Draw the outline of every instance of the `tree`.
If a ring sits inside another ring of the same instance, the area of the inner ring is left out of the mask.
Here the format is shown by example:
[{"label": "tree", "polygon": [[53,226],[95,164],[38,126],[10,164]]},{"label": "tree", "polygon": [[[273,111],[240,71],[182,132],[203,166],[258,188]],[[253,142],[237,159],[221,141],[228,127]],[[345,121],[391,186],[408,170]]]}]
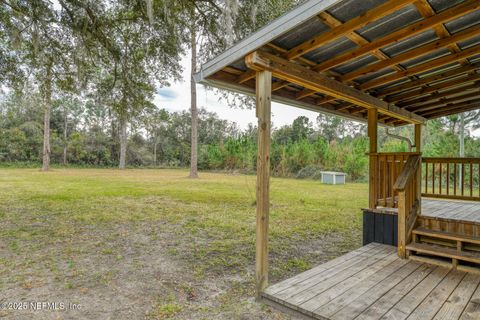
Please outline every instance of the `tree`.
[{"label": "tree", "polygon": [[194,74],[196,73],[197,57],[197,52],[196,21],[195,8],[192,11],[192,23],[190,28],[190,32],[191,62],[191,75],[190,79],[191,93],[191,149],[190,172],[189,178],[198,178],[198,159],[197,155],[198,149],[198,118],[197,101],[197,97],[196,84],[194,78]]},{"label": "tree", "polygon": [[141,114],[142,110],[150,106],[156,87],[169,85],[169,79],[180,79],[180,56],[183,52],[182,46],[184,39],[179,21],[180,15],[180,6],[174,1],[137,1],[121,0],[106,4],[102,2],[93,2],[67,1],[59,0],[65,12],[65,21],[75,33],[95,62],[95,73],[91,81],[93,85],[91,89],[95,92],[96,100],[112,109],[118,121],[118,134],[120,143],[119,168],[125,168],[127,151],[128,133],[128,123]]},{"label": "tree", "polygon": [[11,79],[14,86],[23,82],[25,77],[30,77],[36,79],[37,89],[40,93],[44,114],[43,128],[44,132],[42,158],[42,171],[48,171],[50,163],[50,121],[53,91],[63,91],[72,90],[75,64],[73,58],[69,53],[73,51],[70,31],[59,22],[59,17],[51,2],[45,1],[23,2],[24,1],[13,1],[2,1],[1,14],[4,30],[1,34],[3,43],[10,43],[9,47],[14,53],[16,62]]}]

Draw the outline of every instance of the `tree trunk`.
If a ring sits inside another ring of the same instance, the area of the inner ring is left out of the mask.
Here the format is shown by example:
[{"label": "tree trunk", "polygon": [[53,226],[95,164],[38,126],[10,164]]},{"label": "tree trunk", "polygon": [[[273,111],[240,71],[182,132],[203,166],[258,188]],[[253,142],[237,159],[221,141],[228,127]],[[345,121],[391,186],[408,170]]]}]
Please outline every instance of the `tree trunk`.
[{"label": "tree trunk", "polygon": [[52,84],[52,65],[50,62],[47,66],[47,69],[43,91],[44,107],[44,131],[43,148],[42,171],[48,171],[50,162],[50,151],[51,153],[50,144],[50,120],[51,106]]},{"label": "tree trunk", "polygon": [[198,138],[198,116],[197,103],[196,84],[193,76],[196,70],[197,58],[195,19],[194,20],[194,14],[192,15],[191,36],[191,153],[190,174],[190,178],[198,178],[197,162]]},{"label": "tree trunk", "polygon": [[153,158],[153,162],[155,168],[157,164],[157,138],[158,137],[154,136],[154,143]]},{"label": "tree trunk", "polygon": [[126,116],[122,115],[119,120],[120,131],[119,135],[120,145],[120,152],[119,169],[125,169],[126,161],[127,141],[127,121]]},{"label": "tree trunk", "polygon": [[63,136],[64,140],[63,157],[63,164],[66,165],[67,163],[67,132],[68,118],[67,109],[64,105],[64,129]]}]

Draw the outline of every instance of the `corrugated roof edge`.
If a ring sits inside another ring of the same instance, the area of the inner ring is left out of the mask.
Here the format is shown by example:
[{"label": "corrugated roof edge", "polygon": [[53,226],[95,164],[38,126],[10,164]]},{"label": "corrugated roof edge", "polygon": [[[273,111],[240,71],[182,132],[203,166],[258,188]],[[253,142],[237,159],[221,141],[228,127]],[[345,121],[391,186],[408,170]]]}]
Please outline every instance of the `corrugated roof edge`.
[{"label": "corrugated roof edge", "polygon": [[194,75],[194,80],[199,83],[203,83],[207,77],[222,69],[241,58],[245,55],[257,49],[270,42],[279,36],[289,31],[293,28],[304,22],[342,0],[311,0],[299,5],[294,9],[286,13],[239,42],[228,49],[213,59],[207,62],[202,66],[200,71]]}]

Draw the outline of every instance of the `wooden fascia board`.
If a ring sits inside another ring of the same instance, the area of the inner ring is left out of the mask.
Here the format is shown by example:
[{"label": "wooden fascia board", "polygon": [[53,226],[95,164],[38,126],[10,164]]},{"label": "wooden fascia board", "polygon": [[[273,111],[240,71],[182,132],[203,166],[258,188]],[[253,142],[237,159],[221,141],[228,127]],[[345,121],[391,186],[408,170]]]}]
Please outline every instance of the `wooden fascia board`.
[{"label": "wooden fascia board", "polygon": [[246,56],[245,60],[246,64],[250,69],[259,71],[264,70],[268,70],[272,72],[274,76],[282,80],[291,82],[312,90],[370,109],[375,108],[381,113],[412,123],[424,123],[425,119],[411,112],[404,110],[347,85],[287,60],[264,52],[256,51]]}]

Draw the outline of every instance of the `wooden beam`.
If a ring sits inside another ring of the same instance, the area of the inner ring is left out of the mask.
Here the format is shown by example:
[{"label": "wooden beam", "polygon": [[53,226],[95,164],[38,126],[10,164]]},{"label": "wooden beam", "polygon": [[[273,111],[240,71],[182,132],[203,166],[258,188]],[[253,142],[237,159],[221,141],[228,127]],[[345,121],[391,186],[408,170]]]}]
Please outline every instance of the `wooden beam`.
[{"label": "wooden beam", "polygon": [[316,36],[301,44],[291,49],[286,53],[284,54],[284,58],[290,60],[303,55],[347,34],[353,31],[361,28],[400,9],[405,6],[412,3],[417,0],[397,0],[395,1],[388,1],[384,4],[370,10],[361,15],[356,17],[341,25],[318,36]]},{"label": "wooden beam", "polygon": [[459,108],[456,108],[446,109],[440,112],[433,113],[429,115],[429,120],[450,115],[455,114],[476,110],[478,110],[480,105],[480,101],[476,102]]},{"label": "wooden beam", "polygon": [[469,0],[467,1],[431,17],[420,21],[401,29],[389,34],[384,37],[374,41],[359,48],[341,54],[334,58],[312,67],[312,70],[318,71],[322,71],[330,69],[336,66],[361,57],[375,50],[380,49],[393,43],[397,42],[425,31],[434,27],[462,16],[474,11],[480,8],[480,2],[477,0]]},{"label": "wooden beam", "polygon": [[403,78],[409,76],[414,75],[441,67],[451,63],[457,62],[464,59],[474,56],[480,53],[480,44],[478,44],[462,51],[460,53],[452,54],[445,56],[429,61],[423,63],[414,67],[408,69],[402,72],[398,72],[394,74],[383,76],[366,82],[360,85],[359,88],[364,90],[389,83]]},{"label": "wooden beam", "polygon": [[245,61],[247,66],[251,69],[260,71],[265,70],[271,71],[277,78],[297,84],[309,89],[315,90],[322,93],[369,109],[376,108],[380,113],[389,115],[406,121],[412,123],[422,123],[425,119],[405,110],[396,107],[356,89],[301,66],[281,58],[264,52],[256,51],[246,56]]},{"label": "wooden beam", "polygon": [[[480,88],[477,88],[477,91],[449,98],[440,99],[439,101],[426,104],[417,107],[413,107],[413,111],[416,112],[422,112],[434,109],[438,108],[437,107],[452,103],[464,102],[465,101],[470,100],[473,98],[480,98]],[[411,108],[406,108],[409,109]]]},{"label": "wooden beam", "polygon": [[[321,12],[318,16],[321,21],[325,24],[331,28],[334,28],[342,25],[342,22],[327,12]],[[353,31],[346,34],[346,37],[358,45],[361,46],[368,44],[369,42],[368,40],[355,31]],[[391,58],[379,49],[375,49],[370,53],[380,60],[387,60]],[[316,93],[314,92],[316,91],[305,89],[299,94],[299,99]],[[395,65],[394,68],[399,71],[405,70],[404,68],[398,65]]]},{"label": "wooden beam", "polygon": [[[368,128],[369,146],[369,150],[370,154],[377,153],[378,131],[378,114],[376,109],[368,109]],[[377,197],[375,191],[375,185],[376,181],[374,171],[376,170],[376,166],[375,157],[370,156],[369,163],[369,209],[375,209],[376,205]]]},{"label": "wooden beam", "polygon": [[420,124],[415,124],[414,127],[414,132],[415,142],[416,152],[421,152],[421,147],[422,133],[422,125]]},{"label": "wooden beam", "polygon": [[468,74],[449,80],[441,82],[436,84],[423,87],[400,94],[393,96],[389,96],[383,100],[394,103],[400,106],[408,101],[409,102],[414,102],[414,98],[428,94],[434,92],[438,92],[438,90],[445,89],[451,87],[456,87],[470,83],[480,80],[480,74],[475,73],[471,74]]},{"label": "wooden beam", "polygon": [[[433,8],[427,0],[418,0],[415,4],[420,13],[426,18],[430,17],[436,14]],[[437,35],[440,39],[445,38],[450,36],[450,33],[443,23],[434,27],[434,29]],[[449,45],[449,50],[453,53],[457,53],[461,51],[461,50],[457,43],[453,43]],[[468,64],[468,60],[464,59],[460,64],[464,65]]]},{"label": "wooden beam", "polygon": [[384,97],[384,96],[398,93],[419,87],[426,84],[429,84],[451,78],[460,76],[466,73],[470,73],[474,71],[480,67],[480,63],[476,63],[466,66],[459,67],[440,72],[436,72],[430,75],[422,77],[421,79],[415,80],[405,83],[388,87],[383,89],[375,95],[378,97]]},{"label": "wooden beam", "polygon": [[[433,109],[432,110],[422,111],[418,112],[421,114],[429,117],[436,116],[440,114],[443,114],[448,111],[449,112],[453,110],[456,110],[456,112],[463,112],[464,111],[470,110],[473,108],[480,108],[480,99],[473,99],[464,102],[458,103],[453,104],[455,103],[448,104],[442,107]],[[455,112],[451,112],[451,113],[455,113]]]},{"label": "wooden beam", "polygon": [[326,97],[319,99],[318,98],[316,102],[318,106],[319,105],[320,105],[331,102],[336,100],[336,98],[335,97],[327,96]]},{"label": "wooden beam", "polygon": [[424,56],[425,55],[446,47],[457,42],[472,38],[480,34],[480,24],[466,29],[451,36],[437,40],[401,54],[387,60],[380,61],[373,63],[341,76],[339,80],[344,81],[351,80],[368,74],[373,73],[400,63],[414,59],[420,56]]},{"label": "wooden beam", "polygon": [[256,289],[257,299],[261,299],[261,294],[268,285],[268,237],[269,215],[270,201],[269,197],[270,169],[271,110],[271,95],[272,73],[269,71],[258,71],[256,75],[256,115],[258,119],[258,146],[257,169],[256,211]]},{"label": "wooden beam", "polygon": [[402,107],[413,108],[424,103],[437,100],[451,96],[461,94],[473,90],[478,90],[480,87],[480,82],[475,82],[475,83],[465,86],[459,87],[454,89],[448,90],[429,95],[425,97],[414,99],[406,102],[396,103],[397,106]]},{"label": "wooden beam", "polygon": [[285,81],[278,81],[280,82],[276,82],[272,84],[272,90],[273,92],[281,89],[289,85],[289,82]]},{"label": "wooden beam", "polygon": [[252,70],[247,70],[246,72],[239,76],[238,75],[237,82],[241,84],[256,77],[256,71]]}]

